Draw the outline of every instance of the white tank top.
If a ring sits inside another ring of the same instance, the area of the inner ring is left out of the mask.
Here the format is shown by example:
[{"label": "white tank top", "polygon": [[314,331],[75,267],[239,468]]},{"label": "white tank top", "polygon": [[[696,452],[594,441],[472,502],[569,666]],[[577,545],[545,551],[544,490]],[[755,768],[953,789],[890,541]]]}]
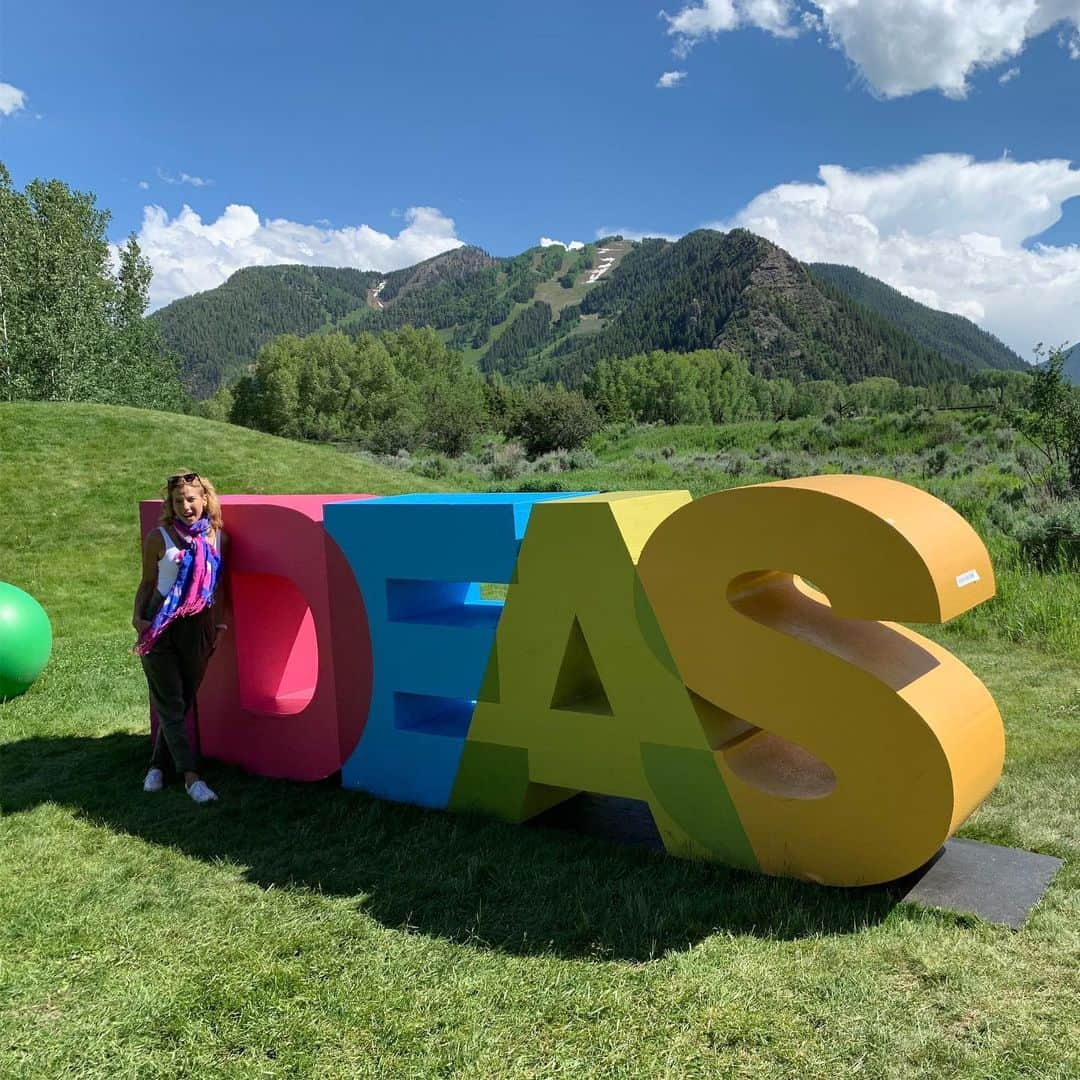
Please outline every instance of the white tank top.
[{"label": "white tank top", "polygon": [[[163,526],[159,526],[159,531],[163,536],[165,547],[163,555],[158,562],[158,572],[157,591],[162,596],[167,596],[178,576],[179,564],[183,557],[184,549],[177,547],[171,533]],[[220,533],[214,536],[212,544],[216,552],[219,550]]]}]

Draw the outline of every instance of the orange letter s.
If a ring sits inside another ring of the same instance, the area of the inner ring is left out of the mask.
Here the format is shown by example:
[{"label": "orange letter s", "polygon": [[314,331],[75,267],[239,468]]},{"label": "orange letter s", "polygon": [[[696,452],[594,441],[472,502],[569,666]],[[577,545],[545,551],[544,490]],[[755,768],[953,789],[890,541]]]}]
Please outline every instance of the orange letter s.
[{"label": "orange letter s", "polygon": [[998,710],[984,685],[947,650],[890,620],[942,623],[994,595],[989,555],[973,529],[947,505],[917,488],[877,477],[834,475],[751,486],[708,495],[681,508],[660,524],[641,554],[638,571],[679,670],[693,696],[746,834],[763,870],[841,886],[890,881],[923,865],[991,790],[1001,773],[1005,738]]}]

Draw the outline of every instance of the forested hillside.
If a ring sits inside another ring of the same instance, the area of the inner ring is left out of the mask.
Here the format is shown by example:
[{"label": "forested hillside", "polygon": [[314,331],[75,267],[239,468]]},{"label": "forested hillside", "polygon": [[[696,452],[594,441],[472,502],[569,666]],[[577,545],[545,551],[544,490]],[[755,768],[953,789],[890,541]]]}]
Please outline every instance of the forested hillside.
[{"label": "forested hillside", "polygon": [[[195,397],[204,398],[243,375],[264,343],[281,334],[306,335],[320,331],[373,332],[427,326],[440,330],[450,345],[479,359],[524,306],[542,291],[555,311],[584,296],[586,274],[592,269],[595,246],[570,253],[560,246],[530,249],[513,258],[494,258],[475,246],[463,246],[402,270],[386,273],[294,265],[244,268],[216,289],[175,301],[152,316],[166,344],[178,355],[184,384]],[[619,257],[628,245],[619,245]]]},{"label": "forested hillside", "polygon": [[[394,273],[296,265],[245,268],[236,272],[221,287],[178,300],[152,315],[166,344],[180,357],[182,377],[186,388],[197,398],[204,398],[244,374],[263,344],[282,334],[304,335],[337,328],[396,328],[403,325],[435,325],[429,316],[437,316],[447,297],[454,295],[455,282],[496,262],[478,248],[464,246]],[[400,309],[402,317],[391,317],[389,307]]]},{"label": "forested hillside", "polygon": [[[343,324],[345,329],[396,330],[408,325],[416,327],[429,326],[439,330],[453,331],[451,342],[455,348],[480,347],[487,339],[492,327],[507,319],[516,303],[523,303],[531,298],[537,285],[562,264],[564,248],[548,248],[547,264],[534,271],[533,250],[513,259],[497,260],[476,248],[465,248],[437,258],[444,272],[436,276],[419,274],[414,267],[387,276],[387,285],[379,294],[378,310],[364,309],[353,313]],[[453,263],[447,262],[453,256],[459,256]]]},{"label": "forested hillside", "polygon": [[283,333],[307,335],[329,325],[366,301],[367,292],[380,278],[379,273],[326,267],[278,266],[245,268],[235,273],[220,287],[176,301],[151,316],[159,326],[163,340],[181,359],[182,380],[191,395],[202,399],[243,373],[263,344]]},{"label": "forested hillside", "polygon": [[813,277],[826,281],[838,288],[851,299],[873,310],[926,346],[935,349],[954,362],[971,369],[988,368],[1023,371],[1029,366],[1021,357],[991,334],[964,317],[939,311],[911,299],[883,282],[849,266],[821,263],[808,264]]},{"label": "forested hillside", "polygon": [[983,367],[1023,370],[1023,360],[969,321],[936,312],[847,267],[806,267],[777,246],[744,230],[699,230],[675,242],[652,238],[633,243],[614,236],[572,252],[560,246],[536,247],[511,258],[495,258],[474,247],[461,247],[414,266],[387,274],[295,266],[247,268],[217,289],[175,302],[154,316],[166,343],[179,355],[186,388],[202,399],[244,374],[264,343],[282,333],[394,331],[406,326],[429,326],[485,374],[499,374],[513,382],[557,381],[580,387],[600,361],[659,351],[686,353],[718,348],[742,357],[755,374],[768,378],[850,381],[885,375],[909,386],[951,379]]},{"label": "forested hillside", "polygon": [[657,350],[686,352],[717,347],[742,356],[756,374],[771,378],[851,380],[884,375],[909,385],[956,377],[957,367],[870,310],[848,299],[843,293],[813,279],[804,266],[774,244],[742,229],[724,233],[701,229],[675,242],[648,240],[635,247],[606,283],[595,288],[582,303],[582,315],[598,315],[606,325],[596,336],[579,341],[569,338],[547,364],[534,369],[537,374],[577,384],[603,359]]}]

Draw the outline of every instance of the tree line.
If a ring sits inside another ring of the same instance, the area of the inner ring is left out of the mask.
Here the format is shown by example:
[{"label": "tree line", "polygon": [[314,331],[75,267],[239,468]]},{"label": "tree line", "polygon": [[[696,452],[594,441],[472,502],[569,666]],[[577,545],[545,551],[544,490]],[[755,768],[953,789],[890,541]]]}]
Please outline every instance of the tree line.
[{"label": "tree line", "polygon": [[833,380],[766,379],[752,373],[744,358],[722,350],[699,350],[689,354],[659,351],[600,362],[580,391],[543,383],[525,385],[507,382],[498,372],[485,375],[448,346],[434,329],[405,328],[373,334],[282,335],[263,347],[252,372],[202,405],[202,414],[286,437],[347,442],[379,453],[433,449],[453,456],[466,450],[477,435],[497,432],[522,441],[530,454],[574,448],[606,423],[718,424],[757,419],[774,420],[903,412],[919,408],[994,407],[1018,410],[1027,399],[1031,378],[1019,372],[985,371],[968,383],[950,381],[917,388],[880,375],[849,384]]},{"label": "tree line", "polygon": [[796,382],[784,377],[768,379],[752,373],[746,359],[724,350],[700,350],[690,353],[656,350],[621,359],[603,359],[584,383],[584,392],[605,420],[644,423],[723,423],[754,419],[775,420],[907,412],[918,408],[997,407],[1016,410],[1027,400],[1032,382],[1028,373],[985,369],[968,382],[953,379],[922,386],[906,385],[889,376],[873,376],[849,383],[834,379],[807,379]]},{"label": "tree line", "polygon": [[379,453],[430,449],[454,456],[463,453],[480,432],[498,432],[521,441],[531,455],[578,445],[601,427],[597,408],[580,393],[553,386],[510,387],[500,377],[486,379],[457,352],[450,350],[434,330],[409,328],[351,337],[341,333],[307,336],[283,335],[263,347],[252,372],[201,405],[201,414],[289,438],[344,442]]}]

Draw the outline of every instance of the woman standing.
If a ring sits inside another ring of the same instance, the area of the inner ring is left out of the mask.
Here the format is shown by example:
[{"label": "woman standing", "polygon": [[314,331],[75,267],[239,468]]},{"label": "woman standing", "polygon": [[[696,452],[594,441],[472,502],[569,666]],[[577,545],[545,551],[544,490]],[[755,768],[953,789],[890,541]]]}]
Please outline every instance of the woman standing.
[{"label": "woman standing", "polygon": [[198,803],[210,803],[218,797],[198,775],[196,754],[187,736],[185,717],[193,704],[208,661],[221,636],[228,628],[224,615],[226,601],[222,571],[226,543],[220,506],[213,484],[197,472],[178,472],[167,479],[159,525],[143,541],[142,576],[135,598],[132,624],[139,635],[134,651],[141,657],[152,704],[160,721],[149,770],[144,781],[144,792],[161,791],[167,778],[182,773],[189,796]]}]

